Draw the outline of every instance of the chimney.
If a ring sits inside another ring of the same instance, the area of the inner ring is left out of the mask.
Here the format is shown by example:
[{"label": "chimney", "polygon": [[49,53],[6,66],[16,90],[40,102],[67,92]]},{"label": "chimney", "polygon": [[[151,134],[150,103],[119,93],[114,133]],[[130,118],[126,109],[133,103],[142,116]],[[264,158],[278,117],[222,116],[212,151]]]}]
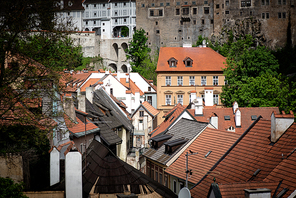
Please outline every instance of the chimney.
[{"label": "chimney", "polygon": [[134,106],[135,104],[134,109],[137,109],[139,107],[140,103],[140,92],[137,88],[137,90],[135,90],[135,97]]},{"label": "chimney", "polygon": [[218,116],[214,113],[213,113],[210,119],[210,123],[217,129],[218,129]]},{"label": "chimney", "polygon": [[125,103],[127,107],[126,111],[127,110],[129,113],[133,113],[131,111],[131,106],[132,92],[130,90],[126,90],[126,99]]},{"label": "chimney", "polygon": [[276,142],[287,129],[293,124],[294,120],[294,116],[292,111],[290,111],[290,114],[285,114],[283,111],[282,114],[276,114],[274,111],[271,115],[271,142]]},{"label": "chimney", "polygon": [[82,158],[81,154],[73,144],[70,144],[70,145],[65,152],[65,185],[66,197],[69,197],[82,198]]},{"label": "chimney", "polygon": [[93,90],[94,92],[93,87],[86,87],[86,98],[91,102],[89,103],[93,104]]},{"label": "chimney", "polygon": [[64,96],[63,99],[63,105],[64,111],[72,120],[76,122],[76,114],[75,112],[73,100],[72,96]]},{"label": "chimney", "polygon": [[77,100],[78,98],[78,109],[84,112],[86,112],[86,107],[85,103],[86,99],[85,101],[86,96],[84,95],[78,95]]},{"label": "chimney", "polygon": [[241,113],[239,109],[237,109],[235,113],[235,121],[236,127],[241,127]]},{"label": "chimney", "polygon": [[60,152],[55,146],[51,148],[50,155],[50,186],[51,186],[60,182]]},{"label": "chimney", "polygon": [[190,102],[193,102],[196,98],[196,91],[191,91],[190,94]]},{"label": "chimney", "polygon": [[244,189],[245,193],[245,198],[270,198],[271,196],[271,190],[266,188],[261,188],[257,189]]},{"label": "chimney", "polygon": [[239,107],[237,102],[235,101],[233,104],[233,113],[235,114],[237,108]]},{"label": "chimney", "polygon": [[203,115],[203,101],[201,97],[198,97],[193,101],[195,110],[195,115]]},{"label": "chimney", "polygon": [[126,73],[126,83],[129,83],[129,75],[130,74]]},{"label": "chimney", "polygon": [[205,106],[213,106],[213,88],[205,88],[204,93],[205,91],[204,95],[205,93]]}]

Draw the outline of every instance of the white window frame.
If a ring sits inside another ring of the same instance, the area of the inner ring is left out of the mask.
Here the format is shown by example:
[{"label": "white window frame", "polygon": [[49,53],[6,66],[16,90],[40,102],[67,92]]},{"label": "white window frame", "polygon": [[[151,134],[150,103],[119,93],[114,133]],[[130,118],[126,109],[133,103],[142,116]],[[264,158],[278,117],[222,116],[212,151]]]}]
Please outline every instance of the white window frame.
[{"label": "white window frame", "polygon": [[203,85],[207,85],[206,76],[201,76],[201,83],[202,87]]},{"label": "white window frame", "polygon": [[217,94],[213,94],[213,104],[217,104],[218,106],[219,102],[219,95]]},{"label": "white window frame", "polygon": [[171,105],[171,95],[166,95],[165,105],[166,104],[167,105]]},{"label": "white window frame", "polygon": [[183,95],[177,95],[177,103],[181,103],[182,106],[183,104]]},{"label": "white window frame", "polygon": [[166,86],[171,86],[171,76],[166,76]]},{"label": "white window frame", "polygon": [[189,85],[191,86],[195,86],[195,76],[189,76]]},{"label": "white window frame", "polygon": [[213,85],[216,86],[218,85],[218,76],[213,76]]},{"label": "white window frame", "polygon": [[178,86],[183,86],[183,76],[178,76]]}]

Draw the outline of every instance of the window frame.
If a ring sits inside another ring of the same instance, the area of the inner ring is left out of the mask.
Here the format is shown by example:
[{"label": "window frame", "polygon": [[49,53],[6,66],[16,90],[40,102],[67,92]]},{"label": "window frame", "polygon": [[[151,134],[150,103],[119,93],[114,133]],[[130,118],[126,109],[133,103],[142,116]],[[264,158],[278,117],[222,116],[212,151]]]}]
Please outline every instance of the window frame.
[{"label": "window frame", "polygon": [[172,104],[171,101],[172,103],[171,99],[172,97],[171,96],[173,95],[169,94],[164,95],[166,96],[165,99],[165,104],[167,105],[171,105]]},{"label": "window frame", "polygon": [[195,76],[189,76],[189,85],[191,86],[195,86]]},{"label": "window frame", "polygon": [[144,111],[139,111],[139,117],[144,117]]},{"label": "window frame", "polygon": [[180,102],[182,106],[183,104],[184,99],[182,94],[178,94],[177,97],[177,101],[178,105]]},{"label": "window frame", "polygon": [[201,76],[201,86],[203,86],[207,85],[207,80],[206,76]]},{"label": "window frame", "polygon": [[213,94],[213,104],[214,104],[218,105],[219,103],[219,95],[217,94]]},{"label": "window frame", "polygon": [[171,86],[171,76],[166,76],[166,86]]},{"label": "window frame", "polygon": [[213,85],[216,86],[219,84],[219,80],[218,76],[213,76]]},{"label": "window frame", "polygon": [[177,79],[177,85],[179,86],[183,86],[183,76],[178,76]]}]

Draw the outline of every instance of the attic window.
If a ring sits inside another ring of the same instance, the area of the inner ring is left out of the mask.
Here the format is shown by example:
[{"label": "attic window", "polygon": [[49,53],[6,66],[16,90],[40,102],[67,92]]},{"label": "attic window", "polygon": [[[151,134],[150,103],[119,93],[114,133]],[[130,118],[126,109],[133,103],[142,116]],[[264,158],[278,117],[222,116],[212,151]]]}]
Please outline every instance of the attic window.
[{"label": "attic window", "polygon": [[177,62],[179,62],[174,58],[173,57],[169,59],[168,62],[170,67],[176,67],[177,66]]},{"label": "attic window", "polygon": [[210,151],[205,155],[205,159],[206,158],[210,155],[212,151]]},{"label": "attic window", "polygon": [[187,57],[183,60],[183,61],[186,67],[192,67],[193,60],[191,58]]},{"label": "attic window", "polygon": [[165,142],[169,139],[173,137],[172,136],[168,134],[164,134],[166,135],[161,135],[153,137],[150,139],[152,140],[151,145],[152,148],[157,149],[162,146],[164,142]]},{"label": "attic window", "polygon": [[252,115],[251,118],[251,120],[256,120],[257,118],[257,116],[256,115]]},{"label": "attic window", "polygon": [[165,153],[170,155],[172,154],[186,142],[188,141],[182,138],[178,138],[180,139],[174,139],[176,140],[169,141],[165,143],[164,142],[165,148]]},{"label": "attic window", "polygon": [[224,116],[224,120],[230,120],[230,116]]},{"label": "attic window", "polygon": [[172,116],[172,119],[171,117],[170,122],[174,119],[174,116]]}]

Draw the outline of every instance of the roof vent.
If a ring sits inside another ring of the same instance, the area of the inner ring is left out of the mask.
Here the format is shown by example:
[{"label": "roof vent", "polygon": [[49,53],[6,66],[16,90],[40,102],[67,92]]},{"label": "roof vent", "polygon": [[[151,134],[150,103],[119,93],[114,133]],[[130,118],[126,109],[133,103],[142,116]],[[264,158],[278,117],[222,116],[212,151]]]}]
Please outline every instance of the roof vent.
[{"label": "roof vent", "polygon": [[206,158],[210,155],[212,151],[210,151],[205,155],[205,159]]},{"label": "roof vent", "polygon": [[258,169],[254,172],[253,176],[256,176],[261,170],[262,169]]},{"label": "roof vent", "polygon": [[256,115],[252,115],[251,118],[251,120],[256,120],[257,118],[257,116]]}]

